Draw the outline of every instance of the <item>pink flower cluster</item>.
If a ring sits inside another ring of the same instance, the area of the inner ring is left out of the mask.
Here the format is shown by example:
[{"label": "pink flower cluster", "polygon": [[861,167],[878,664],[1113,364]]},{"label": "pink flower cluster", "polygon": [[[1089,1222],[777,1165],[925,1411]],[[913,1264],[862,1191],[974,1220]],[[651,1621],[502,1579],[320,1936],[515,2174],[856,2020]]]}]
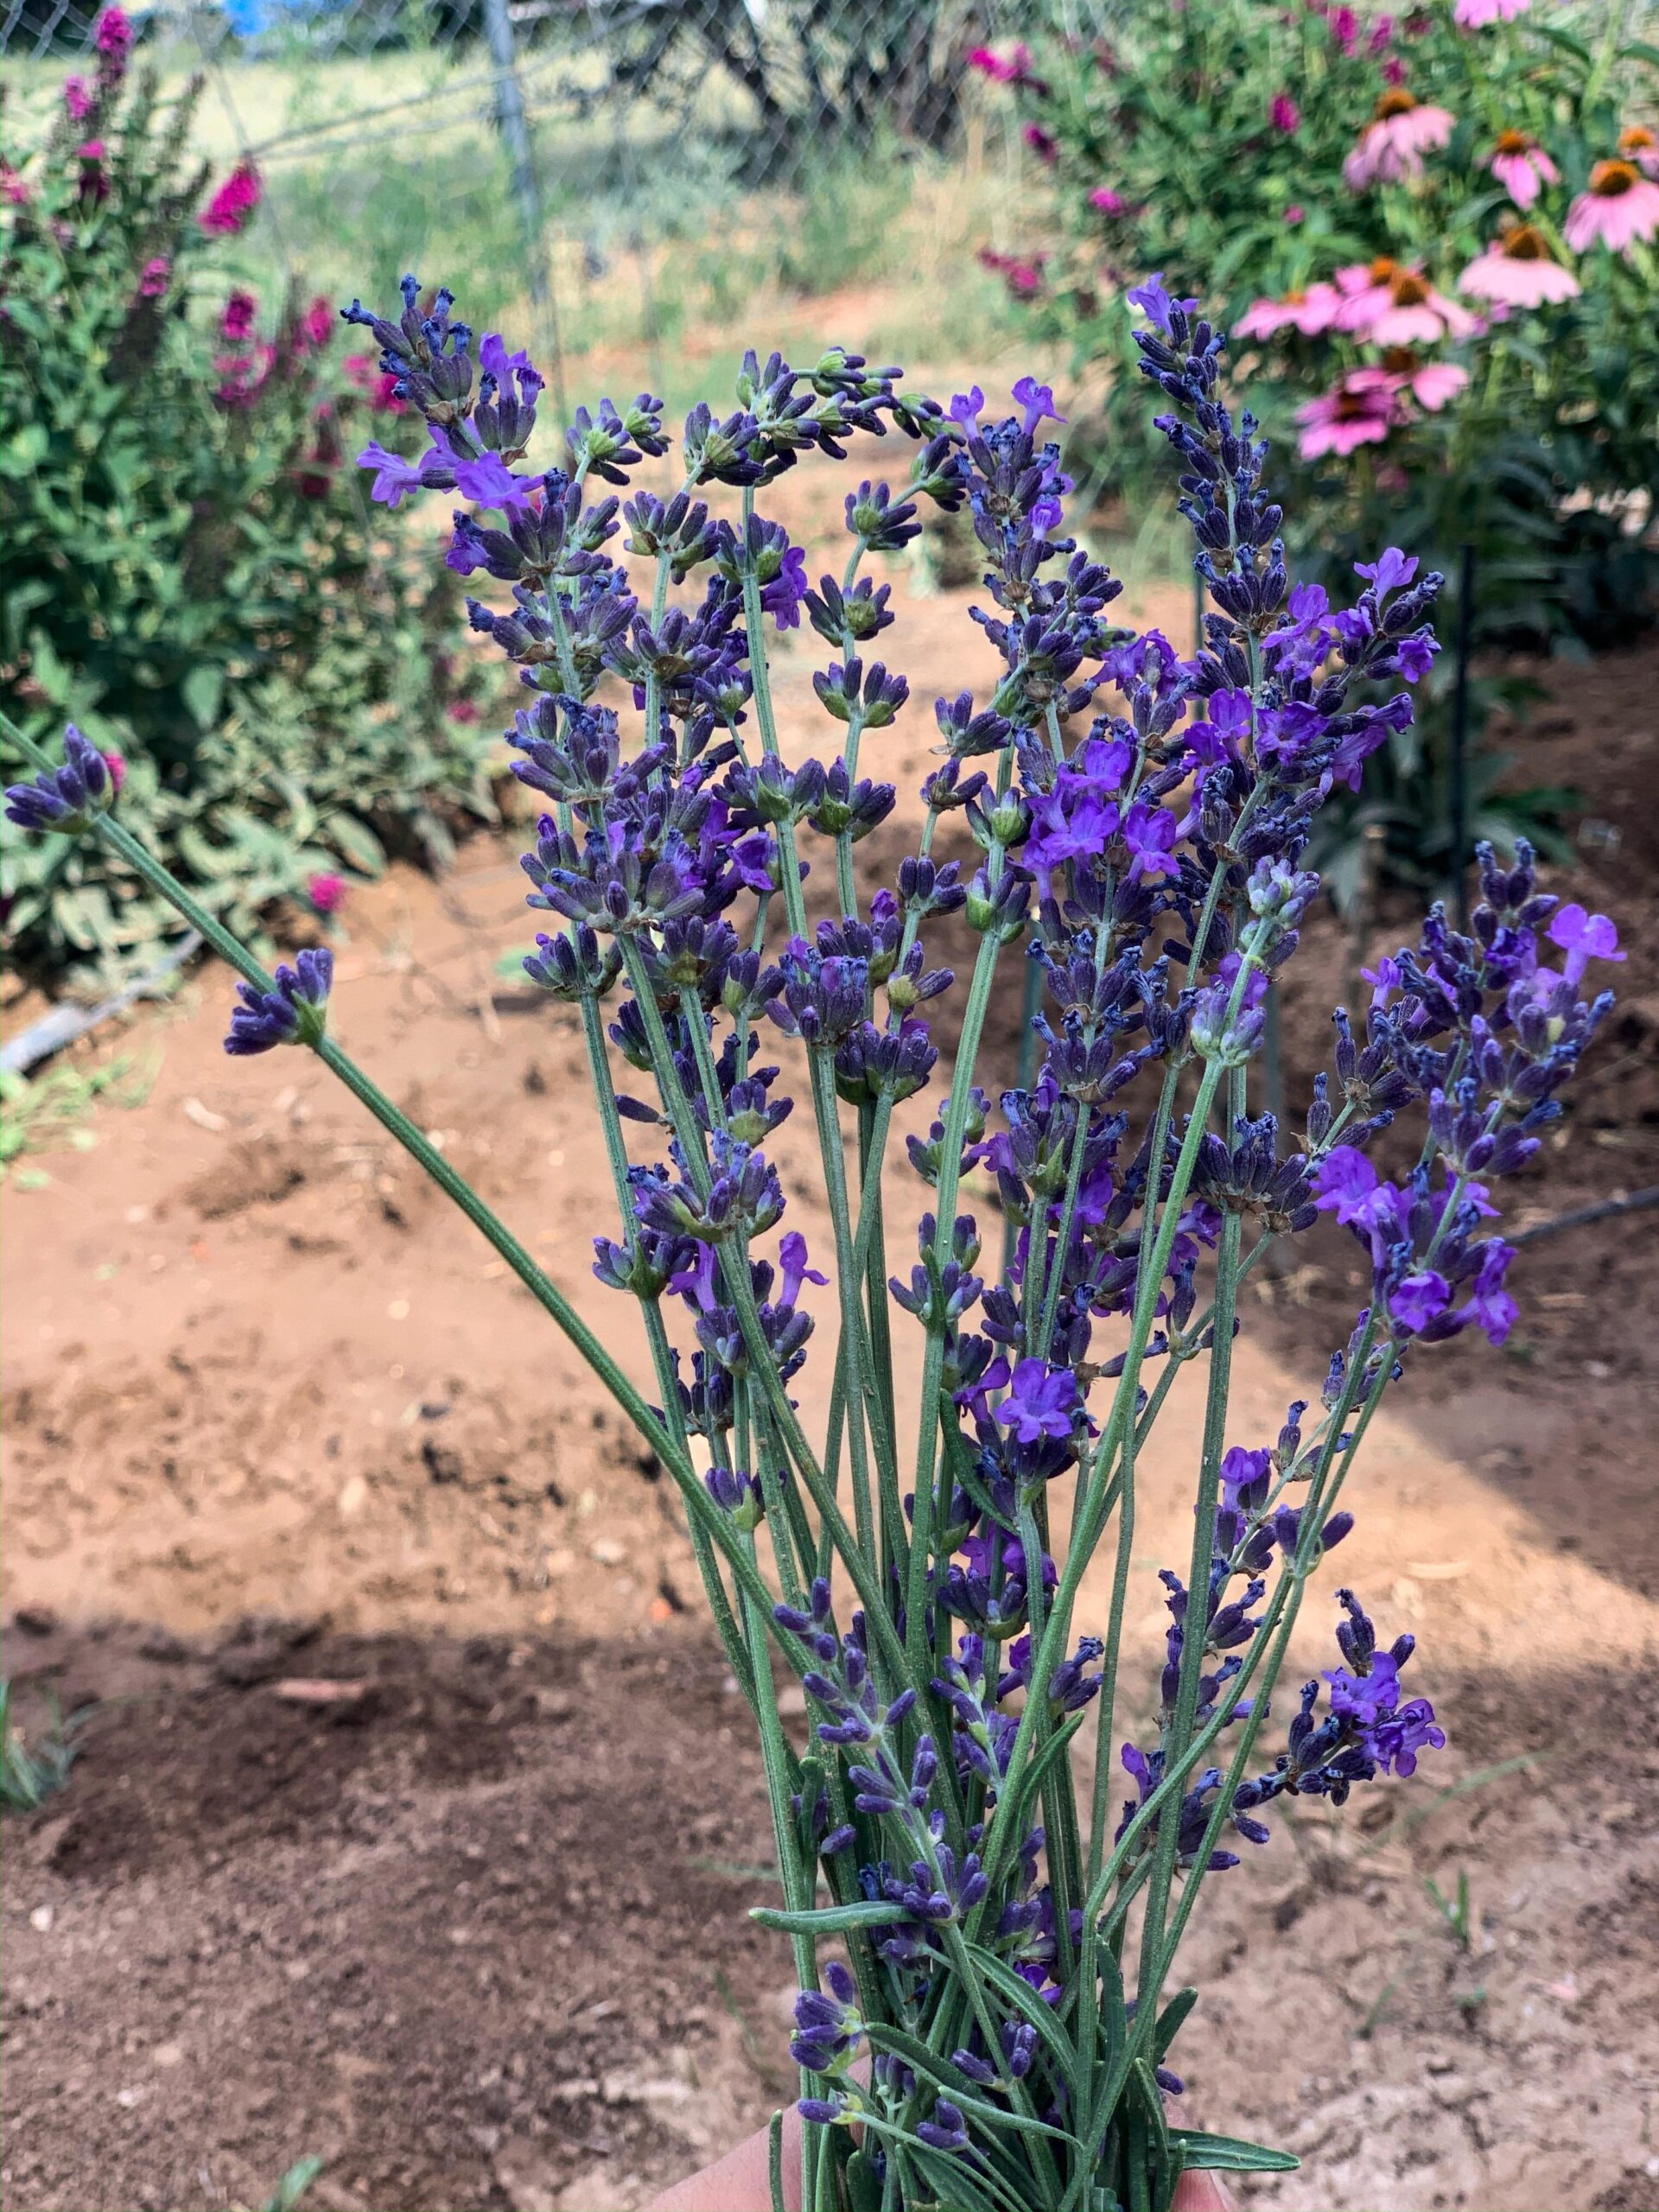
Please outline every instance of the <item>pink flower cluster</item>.
[{"label": "pink flower cluster", "polygon": [[1010,293],[1016,298],[1027,299],[1036,296],[1043,289],[1046,256],[1039,252],[1028,258],[1001,254],[988,248],[980,249],[977,258],[982,266],[1002,276]]},{"label": "pink flower cluster", "polygon": [[258,302],[252,293],[239,289],[231,291],[220,316],[219,334],[231,351],[214,356],[213,366],[221,379],[214,394],[217,404],[228,410],[251,407],[275,359],[275,348],[268,342],[255,340]]},{"label": "pink flower cluster", "polygon": [[118,5],[104,10],[97,23],[93,41],[103,70],[117,76],[124,72],[133,44],[134,34],[130,20]]},{"label": "pink flower cluster", "polygon": [[211,235],[233,235],[239,232],[263,197],[263,184],[251,162],[240,162],[213,194],[198,218],[200,229]]},{"label": "pink flower cluster", "polygon": [[315,873],[308,880],[306,890],[308,901],[315,913],[324,918],[331,917],[346,904],[350,889],[345,879],[334,873]]},{"label": "pink flower cluster", "polygon": [[[1265,339],[1289,331],[1306,339],[1336,332],[1383,350],[1382,360],[1353,367],[1297,410],[1303,457],[1351,454],[1362,445],[1381,443],[1417,409],[1438,411],[1468,384],[1467,371],[1454,363],[1421,360],[1414,350],[1477,336],[1515,311],[1560,305],[1580,294],[1580,278],[1560,259],[1557,238],[1575,254],[1599,244],[1624,255],[1659,235],[1659,131],[1635,124],[1620,132],[1616,157],[1598,162],[1555,232],[1524,218],[1548,188],[1560,185],[1561,173],[1546,149],[1527,131],[1503,129],[1479,161],[1513,202],[1496,237],[1456,277],[1456,289],[1484,305],[1484,321],[1436,289],[1423,270],[1385,258],[1338,269],[1332,280],[1253,302],[1236,325],[1241,337]],[[1385,92],[1344,167],[1344,181],[1356,191],[1420,175],[1426,153],[1447,143],[1455,120],[1446,110],[1424,105],[1402,89]],[[1457,22],[1475,29],[1523,13],[1529,0],[1458,0]],[[1337,29],[1340,13],[1319,8]]]},{"label": "pink flower cluster", "polygon": [[1032,73],[1029,47],[1023,41],[1016,42],[1005,56],[982,45],[970,49],[966,58],[969,66],[994,83],[1046,92],[1047,86]]},{"label": "pink flower cluster", "polygon": [[1510,22],[1527,12],[1531,0],[1456,0],[1454,20],[1458,27],[1467,29],[1484,29],[1498,22]]},{"label": "pink flower cluster", "polygon": [[359,353],[347,356],[342,365],[346,378],[366,396],[372,406],[379,410],[395,414],[408,412],[408,402],[397,394],[395,378],[389,373],[380,371],[369,355]]},{"label": "pink flower cluster", "polygon": [[1333,283],[1319,283],[1277,300],[1255,301],[1236,325],[1241,336],[1267,337],[1287,327],[1309,336],[1338,330],[1362,341],[1395,347],[1437,343],[1472,334],[1475,319],[1435,289],[1420,269],[1382,257],[1371,263],[1352,264],[1338,270]]}]

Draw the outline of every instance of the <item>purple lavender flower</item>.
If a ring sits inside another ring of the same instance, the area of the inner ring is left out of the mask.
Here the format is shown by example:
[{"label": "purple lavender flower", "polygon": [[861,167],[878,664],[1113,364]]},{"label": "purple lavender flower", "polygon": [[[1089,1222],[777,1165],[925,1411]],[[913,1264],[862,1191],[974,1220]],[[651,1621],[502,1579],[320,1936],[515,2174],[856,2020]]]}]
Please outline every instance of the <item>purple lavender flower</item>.
[{"label": "purple lavender flower", "polygon": [[73,834],[86,829],[96,814],[108,810],[116,791],[107,757],[71,723],[64,731],[65,763],[55,771],[44,772],[30,782],[5,787],[6,817],[28,831]]},{"label": "purple lavender flower", "polygon": [[1619,949],[1617,927],[1605,915],[1590,915],[1581,905],[1574,903],[1562,906],[1552,918],[1548,932],[1550,941],[1565,952],[1564,981],[1576,989],[1591,959],[1621,963],[1627,956]]},{"label": "purple lavender flower", "polygon": [[864,2031],[857,2010],[855,1985],[845,1967],[833,1960],[823,1967],[828,1991],[802,1991],[793,2006],[797,2031],[790,2048],[798,2065],[808,2072],[838,2075],[845,2072],[855,2056]]},{"label": "purple lavender flower", "polygon": [[1079,1401],[1076,1376],[1068,1370],[1050,1369],[1039,1359],[1029,1358],[1020,1361],[1013,1372],[1007,1395],[996,1410],[996,1421],[1010,1427],[1017,1441],[1029,1445],[1043,1438],[1065,1438],[1071,1435]]},{"label": "purple lavender flower", "polygon": [[261,1053],[284,1044],[315,1044],[324,1033],[327,1002],[332,982],[334,962],[332,952],[327,946],[300,950],[293,968],[279,964],[275,971],[273,989],[264,992],[244,982],[237,986],[242,1003],[233,1008],[225,1046],[227,1054],[245,1057]]}]

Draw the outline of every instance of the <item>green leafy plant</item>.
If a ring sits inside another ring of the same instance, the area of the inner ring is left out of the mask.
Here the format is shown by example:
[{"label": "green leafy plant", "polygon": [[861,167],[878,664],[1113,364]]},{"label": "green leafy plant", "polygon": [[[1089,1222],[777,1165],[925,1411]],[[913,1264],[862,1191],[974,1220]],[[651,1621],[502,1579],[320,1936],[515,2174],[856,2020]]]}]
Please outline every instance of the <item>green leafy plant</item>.
[{"label": "green leafy plant", "polygon": [[32,1812],[65,1783],[75,1754],[74,1740],[82,1716],[76,1714],[65,1719],[54,1703],[49,1708],[46,1726],[32,1742],[16,1720],[13,1688],[10,1679],[0,1677],[0,1813]]},{"label": "green leafy plant", "polygon": [[[1020,104],[1033,167],[1050,188],[1044,233],[1016,251],[988,255],[1046,335],[1065,342],[1085,376],[1084,444],[1103,456],[1094,481],[1134,506],[1145,503],[1157,460],[1135,398],[1127,284],[1153,268],[1232,330],[1254,405],[1289,476],[1299,556],[1310,580],[1332,586],[1382,534],[1471,588],[1468,641],[1473,654],[1516,644],[1570,651],[1622,636],[1649,610],[1653,569],[1649,522],[1659,482],[1659,139],[1648,126],[1659,99],[1659,49],[1632,35],[1629,7],[1488,7],[1475,0],[1433,0],[1399,16],[1300,0],[1196,0],[1189,8],[1133,10],[1114,42],[979,51],[977,65]],[[1332,817],[1318,855],[1338,885],[1352,877],[1355,838],[1367,819],[1383,822],[1396,874],[1444,875],[1452,832],[1546,838],[1571,793],[1506,791],[1496,761],[1452,804],[1450,668],[1426,698],[1420,730],[1372,763],[1362,805]],[[1522,697],[1488,679],[1470,696],[1469,728]]]},{"label": "green leafy plant", "polygon": [[[486,813],[480,692],[455,581],[418,564],[396,517],[371,516],[344,458],[369,429],[396,442],[408,429],[365,358],[334,359],[337,317],[292,294],[266,321],[226,259],[261,189],[245,166],[214,188],[185,152],[199,86],[163,107],[149,72],[129,72],[120,36],[101,45],[95,80],[71,79],[54,118],[2,117],[0,461],[8,522],[0,543],[0,700],[26,729],[47,730],[70,713],[119,766],[127,808],[213,911],[253,929],[270,906],[339,869],[372,874],[394,850],[442,862],[461,812]],[[103,979],[153,963],[168,916],[135,875],[92,851],[43,857],[8,836],[2,857],[14,954],[35,973]]]},{"label": "green leafy plant", "polygon": [[[124,1108],[141,1104],[152,1087],[157,1063],[137,1070],[130,1055],[124,1055],[88,1071],[69,1065],[57,1066],[32,1079],[13,1071],[0,1071],[0,1180],[12,1175],[25,1155],[66,1146],[75,1150],[88,1150],[98,1141],[90,1122],[96,1103],[101,1097]],[[18,1187],[37,1187],[48,1179],[41,1171],[24,1169],[16,1174]]]},{"label": "green leafy plant", "polygon": [[295,2162],[281,2177],[273,2194],[261,2209],[261,2212],[296,2212],[322,2172],[325,2161],[314,2155],[308,2155]]},{"label": "green leafy plant", "polygon": [[1423,1885],[1429,1900],[1461,1949],[1469,1952],[1472,1947],[1473,1929],[1469,1878],[1466,1869],[1459,1869],[1454,1893],[1449,1898],[1432,1877],[1423,1877]]}]

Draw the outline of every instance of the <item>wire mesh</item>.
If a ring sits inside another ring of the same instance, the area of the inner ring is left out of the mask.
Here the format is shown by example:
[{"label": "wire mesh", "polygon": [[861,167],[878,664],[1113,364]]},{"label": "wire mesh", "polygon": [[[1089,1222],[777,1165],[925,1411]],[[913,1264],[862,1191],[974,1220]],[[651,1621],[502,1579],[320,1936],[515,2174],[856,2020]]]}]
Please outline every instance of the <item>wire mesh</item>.
[{"label": "wire mesh", "polygon": [[[129,7],[145,55],[168,77],[205,72],[214,98],[201,107],[209,159],[251,161],[266,183],[262,243],[286,275],[332,291],[386,283],[403,266],[466,276],[473,314],[501,313],[529,299],[562,415],[564,352],[626,340],[662,389],[661,350],[683,312],[673,283],[660,297],[664,249],[678,283],[690,270],[705,287],[700,319],[718,321],[780,238],[790,239],[801,277],[817,275],[826,240],[810,225],[823,162],[864,163],[878,154],[885,174],[959,143],[971,93],[966,54],[1009,28],[1014,0],[223,0],[213,6]],[[54,80],[91,48],[99,0],[0,0],[0,48],[16,81]]]}]

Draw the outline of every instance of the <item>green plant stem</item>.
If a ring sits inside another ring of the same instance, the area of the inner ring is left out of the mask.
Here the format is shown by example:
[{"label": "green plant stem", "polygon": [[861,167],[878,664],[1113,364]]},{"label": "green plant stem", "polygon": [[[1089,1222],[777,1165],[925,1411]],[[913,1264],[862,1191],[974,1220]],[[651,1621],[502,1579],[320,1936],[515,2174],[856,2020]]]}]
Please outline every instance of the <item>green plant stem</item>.
[{"label": "green plant stem", "polygon": [[873,1564],[877,1560],[874,1504],[867,1448],[866,1365],[860,1279],[854,1262],[854,1240],[849,1218],[842,1131],[835,1092],[833,1061],[823,1049],[808,1047],[809,1071],[821,1158],[823,1163],[836,1255],[837,1288],[841,1311],[840,1361],[845,1379],[844,1423],[851,1470],[855,1534],[861,1549]]},{"label": "green plant stem", "polygon": [[[747,1266],[722,1249],[721,1259],[723,1285],[737,1314],[751,1368],[760,1380],[781,1438],[872,1619],[875,1635],[890,1661],[903,1652],[879,1592],[873,1561],[866,1558],[811,1451],[765,1338]],[[625,937],[620,941],[625,965],[646,1033],[658,1085],[694,1185],[704,1194],[709,1187],[707,1165],[699,1134],[674,1073],[671,1048],[639,948]]]},{"label": "green plant stem", "polygon": [[[1157,1999],[1194,1907],[1208,1865],[1270,1704],[1324,1523],[1392,1375],[1395,1359],[1393,1345],[1387,1346],[1351,1442],[1340,1453],[1342,1472],[1324,1496],[1348,1417],[1364,1383],[1376,1329],[1374,1317],[1352,1361],[1317,1465],[1294,1557],[1280,1575],[1253,1648],[1253,1656],[1200,1735],[1190,1746],[1178,1771],[1169,1772],[1131,1824],[1113,1857],[1116,1866],[1166,1792],[1178,1784],[1229,1722],[1242,1688],[1252,1686],[1251,1711],[1217,1795],[1173,1920],[1154,1940],[1157,1948],[1150,1974],[1142,1977],[1152,1999],[1139,2005],[1130,2035],[1098,2108],[1109,2116],[1156,2022]],[[1105,2133],[1097,2119],[1091,2148],[1096,2158]],[[1060,2211],[1068,2212],[1078,2202],[1076,2181]],[[1104,1887],[1109,1867],[1089,1900],[1091,1907]],[[1252,1682],[1259,1664],[1263,1677],[1258,1690]]]},{"label": "green plant stem", "polygon": [[[943,1327],[938,1323],[929,1328],[925,1356],[906,1593],[906,1641],[914,1679],[918,1685],[930,1684],[934,1669],[927,1625],[927,1563],[932,1543],[937,1440],[939,1423],[938,1393],[943,1364]],[[1000,934],[994,926],[982,937],[960,1034],[939,1156],[934,1253],[938,1264],[949,1252],[953,1234],[962,1152],[972,1088],[972,1076],[1000,948]]]},{"label": "green plant stem", "polygon": [[[725,1555],[736,1580],[770,1613],[770,1596],[726,1517],[710,1501],[688,1458],[609,1355],[524,1248],[414,1125],[326,1034],[313,1048],[322,1061],[416,1160],[494,1248],[570,1340],[677,1483],[690,1514]],[[92,830],[105,838],[148,883],[172,905],[245,980],[261,992],[274,988],[271,978],[251,953],[111,816],[96,817]],[[0,715],[10,735],[38,768],[49,772],[55,764],[4,715]],[[773,1636],[798,1674],[807,1666],[796,1640],[773,1624]]]},{"label": "green plant stem", "polygon": [[[1231,1207],[1224,1214],[1217,1243],[1214,1323],[1198,1497],[1175,1710],[1165,1738],[1166,1764],[1179,1758],[1192,1738],[1207,1644],[1211,1560],[1213,1551],[1219,1468],[1224,1440],[1242,1233],[1242,1215]],[[1179,1822],[1172,1819],[1161,1822],[1146,1909],[1146,1926],[1161,1929],[1177,1856]],[[1142,2003],[1148,2001],[1151,1953],[1143,1940],[1141,1993]]]},{"label": "green plant stem", "polygon": [[[1096,1767],[1092,1796],[1089,1865],[1091,1882],[1098,1870],[1109,1819],[1112,1768],[1110,1749],[1135,1519],[1135,1477],[1137,1435],[1132,1426],[1125,1438],[1116,1498],[1119,1529],[1101,1688],[1097,1698]],[[1180,1071],[1179,1065],[1172,1061],[1166,1067],[1154,1115],[1148,1150],[1147,1191],[1149,1200],[1155,1198]],[[1084,1495],[1079,1490],[1070,1551],[1084,1540],[1086,1520]]]},{"label": "green plant stem", "polygon": [[1042,1304],[1036,1340],[1027,1344],[1035,1356],[1046,1362],[1051,1347],[1074,1225],[1093,1109],[1085,1101],[1077,1101],[1077,1123],[1073,1137],[1054,1260]]},{"label": "green plant stem", "polygon": [[[585,990],[579,998],[584,1042],[624,1236],[629,1252],[636,1249],[637,1234],[627,1179],[628,1162],[612,1083],[597,1000]],[[734,1611],[705,1527],[696,1515],[688,1513],[687,1526],[696,1562],[728,1661],[752,1710],[754,1707],[754,1685]],[[688,1466],[693,1464],[681,1414],[671,1349],[658,1300],[640,1300],[640,1310],[663,1405],[664,1418],[681,1456]]]},{"label": "green plant stem", "polygon": [[[1105,1495],[1108,1472],[1122,1447],[1125,1426],[1132,1420],[1139,1372],[1151,1332],[1158,1288],[1166,1268],[1221,1071],[1218,1062],[1207,1064],[1161,1216],[1151,1259],[1143,1256],[1130,1344],[1112,1411],[1096,1455],[1089,1496],[1080,1510],[1081,1542],[1075,1529],[1039,1652],[1033,1655],[1033,1679],[1047,1680],[1058,1662],[1077,1593],[1092,1550],[1091,1532]],[[1005,1821],[992,1819],[981,1854],[995,1895],[1007,1858],[1019,1843]],[[1030,1757],[1035,1723],[1033,1702],[1027,1701],[1006,1771],[1004,1789],[1011,1792]],[[1155,1159],[1148,1173],[1158,1173]],[[1242,979],[1249,963],[1241,963]]]},{"label": "green plant stem", "polygon": [[[753,1597],[745,1597],[745,1614],[756,1678],[758,1717],[779,1869],[786,1904],[794,1912],[810,1909],[816,1886],[803,1868],[790,1812],[791,1793],[789,1749],[783,1728],[769,1662],[766,1624]],[[798,1986],[804,1991],[818,1987],[813,1938],[798,1931],[790,1936]],[[804,2126],[802,2133],[803,2203],[811,2202],[817,2152],[810,2140],[819,2131]],[[800,2096],[813,2094],[813,2077],[803,2068],[798,2075]]]}]

